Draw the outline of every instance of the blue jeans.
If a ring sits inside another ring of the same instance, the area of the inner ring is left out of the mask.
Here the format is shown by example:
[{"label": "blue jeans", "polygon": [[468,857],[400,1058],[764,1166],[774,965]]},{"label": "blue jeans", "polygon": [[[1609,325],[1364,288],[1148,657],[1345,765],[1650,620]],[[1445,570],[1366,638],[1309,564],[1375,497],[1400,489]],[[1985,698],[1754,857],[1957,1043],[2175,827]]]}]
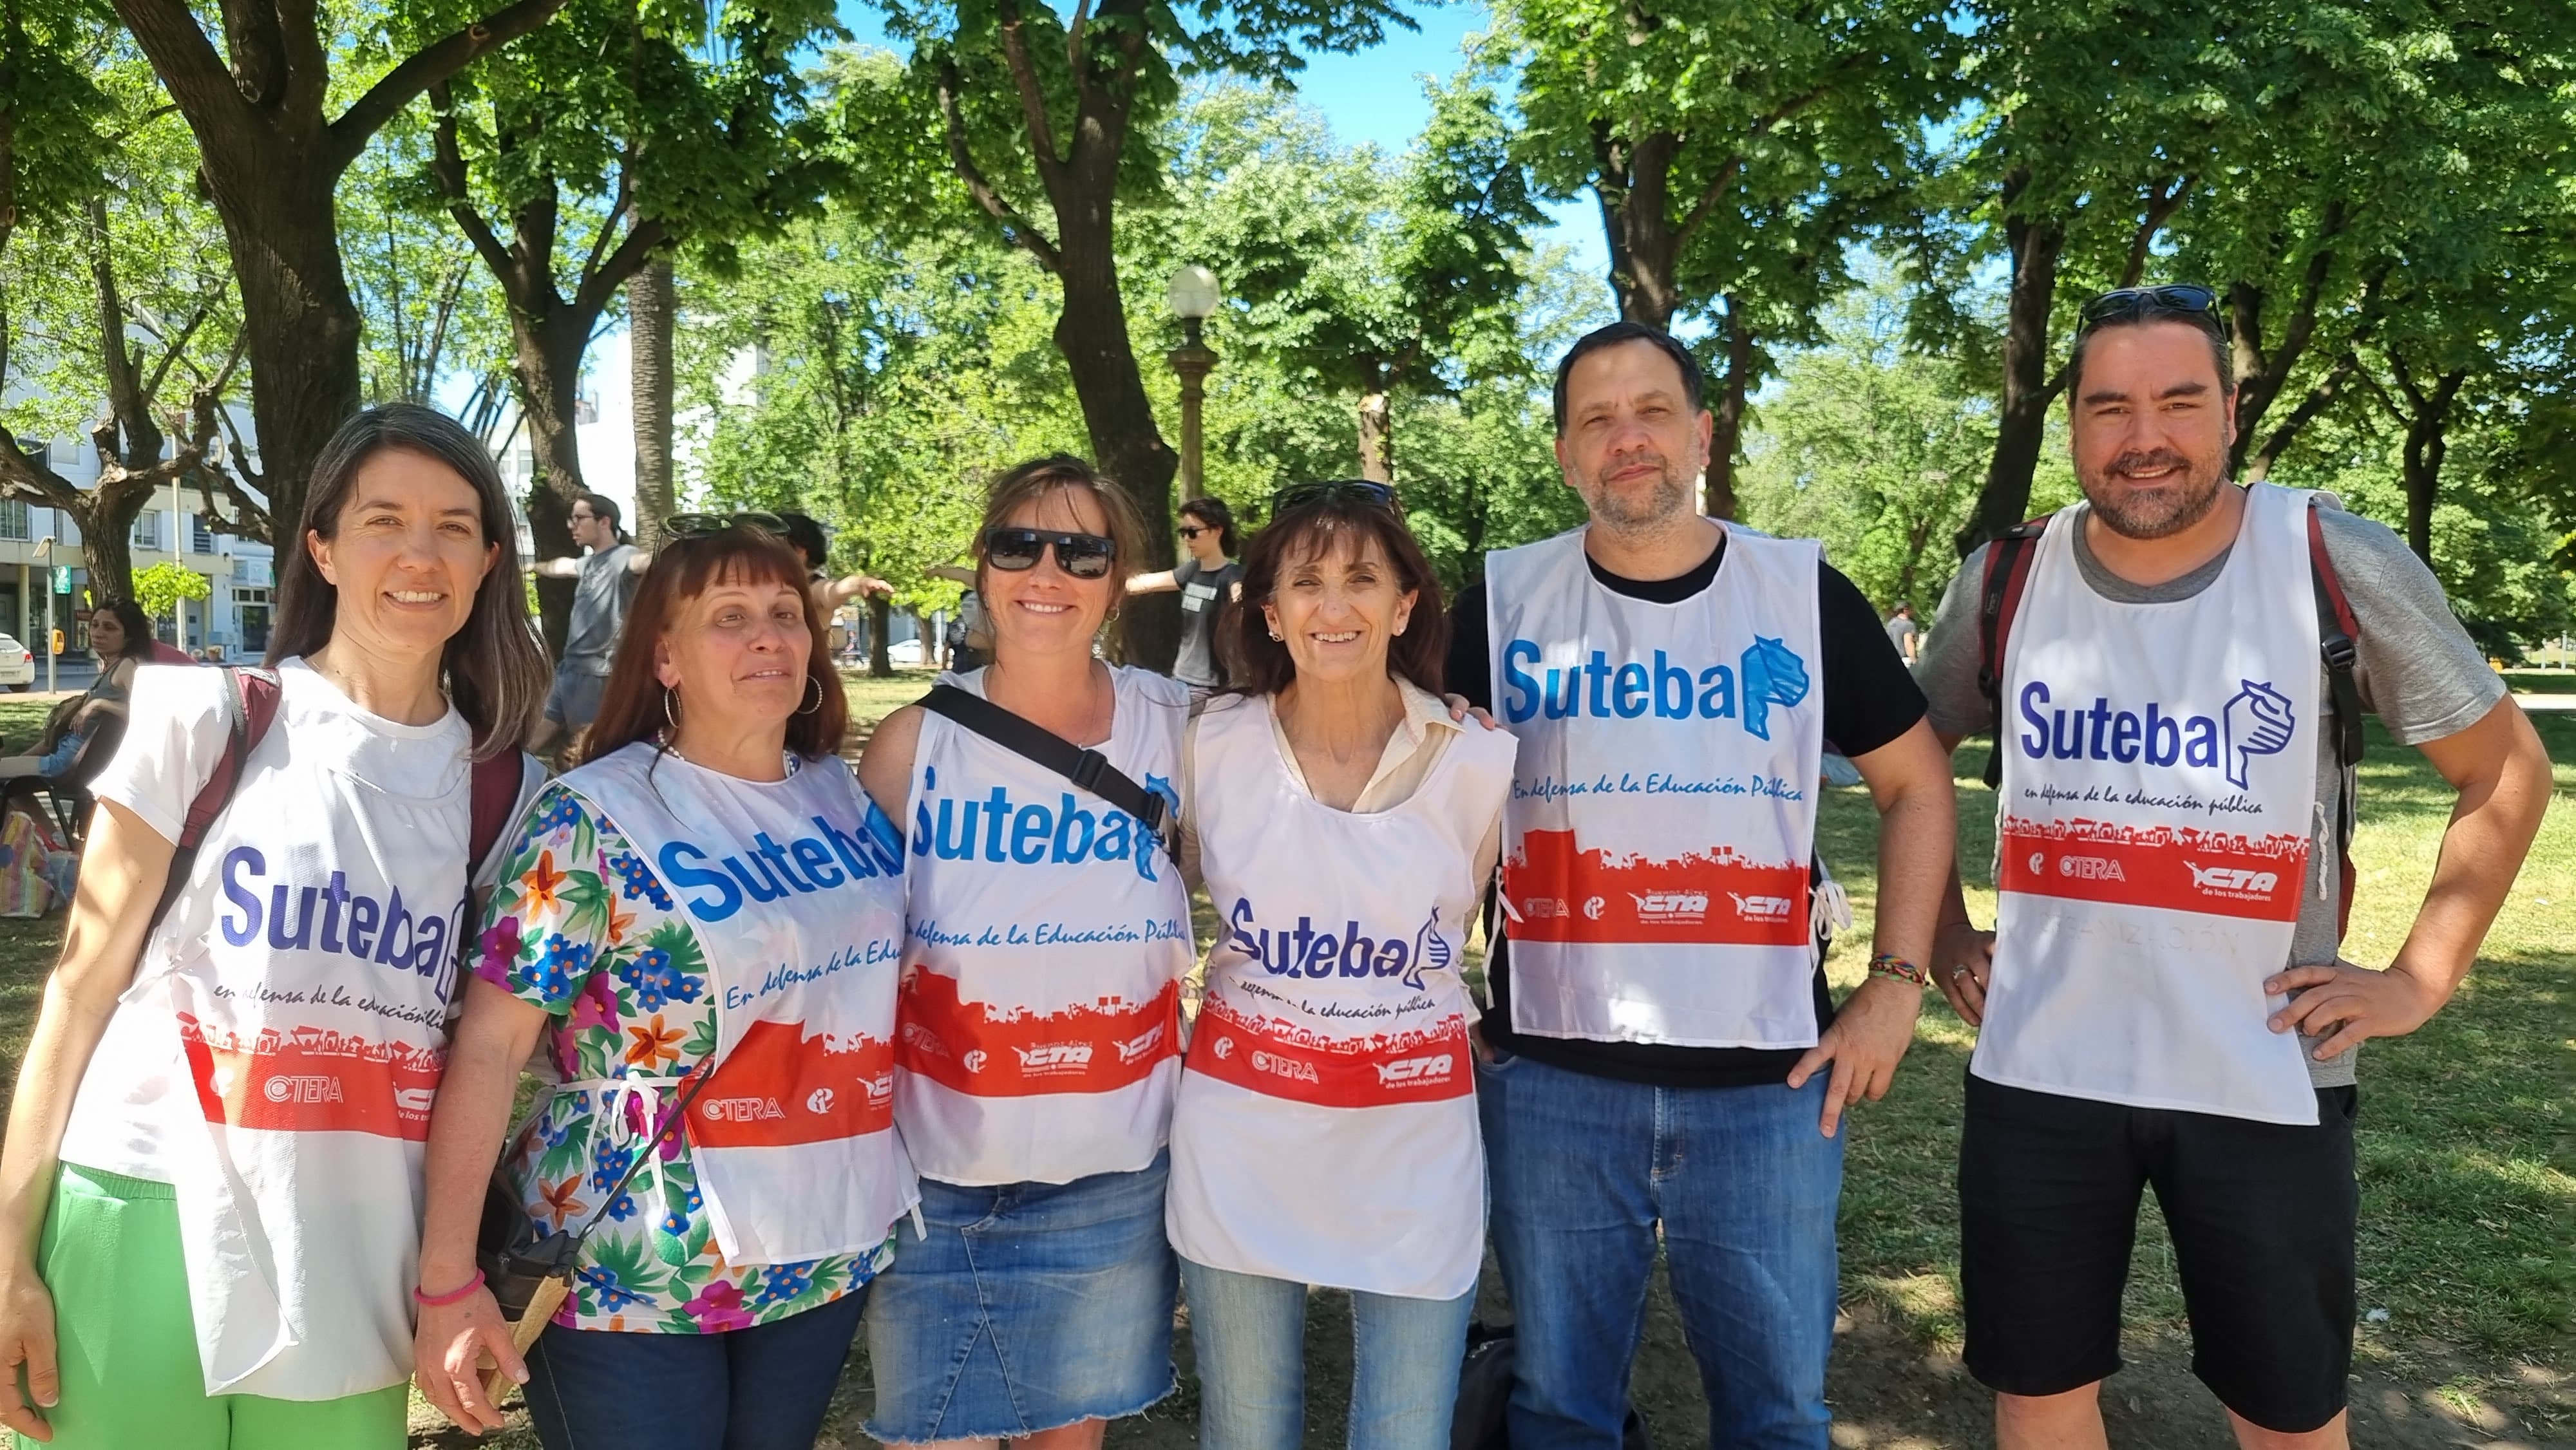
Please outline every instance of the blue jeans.
[{"label": "blue jeans", "polygon": [[[1218,1269],[1182,1258],[1181,1271],[1201,1387],[1200,1450],[1298,1450],[1304,1429],[1303,1344],[1309,1287],[1300,1283]],[[1354,1377],[1346,1440],[1347,1450],[1447,1450],[1466,1335],[1476,1295],[1473,1291],[1446,1302],[1353,1291]]]},{"label": "blue jeans", "polygon": [[1516,1319],[1515,1382],[1507,1419],[1513,1450],[1618,1450],[1661,1222],[1673,1291],[1710,1408],[1710,1445],[1761,1450],[1826,1450],[1829,1420],[1823,1389],[1837,1303],[1836,1219],[1843,1141],[1818,1132],[1827,1074],[1817,1074],[1806,1087],[1662,1088],[1561,1070],[1521,1056],[1478,1067],[1478,1094],[1490,1171],[1493,1236]]},{"label": "blue jeans", "polygon": [[818,1435],[861,1319],[868,1292],[862,1288],[828,1304],[757,1326],[715,1333],[693,1334],[547,1328],[531,1348],[526,1399],[540,1440],[548,1450],[616,1450],[640,1445],[662,1450],[810,1450]]}]

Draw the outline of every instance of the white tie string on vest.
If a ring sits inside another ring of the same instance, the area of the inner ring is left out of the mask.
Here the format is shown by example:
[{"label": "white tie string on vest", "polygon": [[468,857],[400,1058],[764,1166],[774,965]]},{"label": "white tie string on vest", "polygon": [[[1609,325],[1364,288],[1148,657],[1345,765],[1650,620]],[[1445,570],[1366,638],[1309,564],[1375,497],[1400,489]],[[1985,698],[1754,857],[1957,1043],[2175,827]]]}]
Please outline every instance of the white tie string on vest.
[{"label": "white tie string on vest", "polygon": [[1708,1047],[1804,1048],[1817,1042],[1809,875],[1822,756],[1821,633],[1817,605],[1820,546],[1728,527],[1724,558],[1709,589],[1669,605],[1618,595],[1591,576],[1580,531],[1489,556],[1487,578],[1496,716],[1520,741],[1502,852],[1513,1031],[1543,1036]]},{"label": "white tie string on vest", "polygon": [[2320,703],[2319,638],[2307,546],[2308,492],[2253,485],[2236,545],[2215,580],[2192,599],[2147,605],[2105,601],[2084,580],[2073,550],[2082,510],[2063,512],[2043,534],[2002,672],[1996,881],[1999,889],[1997,956],[1972,1070],[1993,1082],[2072,1096],[2294,1124],[2317,1122],[2316,1100],[2294,1034],[2270,1032],[2263,981],[2288,963],[2306,871],[2333,859],[2333,839],[2315,790]]}]

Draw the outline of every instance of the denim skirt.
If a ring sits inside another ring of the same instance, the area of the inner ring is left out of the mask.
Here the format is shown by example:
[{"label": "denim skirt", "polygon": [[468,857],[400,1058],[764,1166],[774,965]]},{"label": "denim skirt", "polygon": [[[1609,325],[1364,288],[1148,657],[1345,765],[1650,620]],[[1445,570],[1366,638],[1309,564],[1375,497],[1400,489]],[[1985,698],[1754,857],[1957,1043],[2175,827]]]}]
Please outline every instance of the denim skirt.
[{"label": "denim skirt", "polygon": [[1168,1152],[1140,1171],[1094,1175],[1069,1183],[963,1187],[923,1178],[921,1209],[927,1237],[901,1227],[894,1264],[874,1281],[865,1318],[877,1406],[866,1431],[883,1442],[904,1443],[1021,1436],[1089,1420],[1134,1415],[1169,1394],[1176,1384],[1171,1356],[1178,1268],[1164,1231]]}]

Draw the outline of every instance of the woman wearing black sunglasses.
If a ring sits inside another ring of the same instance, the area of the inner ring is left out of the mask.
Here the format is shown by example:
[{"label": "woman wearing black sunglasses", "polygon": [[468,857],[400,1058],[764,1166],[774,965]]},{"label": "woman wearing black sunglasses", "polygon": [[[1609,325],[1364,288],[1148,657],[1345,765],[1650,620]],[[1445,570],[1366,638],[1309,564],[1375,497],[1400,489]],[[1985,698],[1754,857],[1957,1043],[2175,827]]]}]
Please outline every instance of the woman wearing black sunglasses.
[{"label": "woman wearing black sunglasses", "polygon": [[1188,557],[1174,569],[1134,575],[1126,583],[1130,595],[1177,591],[1181,596],[1183,635],[1172,673],[1200,697],[1228,683],[1219,621],[1239,600],[1245,567],[1234,559],[1239,545],[1231,511],[1223,500],[1211,497],[1192,500],[1181,505],[1179,532]]},{"label": "woman wearing black sunglasses", "polygon": [[[868,1336],[878,1399],[869,1434],[894,1443],[991,1444],[1005,1437],[1032,1450],[1088,1450],[1099,1445],[1108,1419],[1140,1411],[1171,1391],[1170,1334],[1177,1270],[1164,1233],[1165,1151],[1178,1066],[1178,986],[1193,956],[1186,888],[1153,828],[1084,787],[942,716],[913,705],[887,717],[861,762],[862,785],[908,831],[908,925],[897,1045],[895,1119],[921,1173],[923,1235],[899,1234],[895,1263],[873,1291]],[[995,646],[990,666],[944,679],[1099,757],[1174,808],[1185,688],[1164,676],[1095,661],[1092,642],[1120,598],[1142,529],[1117,487],[1077,460],[1060,456],[1024,464],[995,483],[978,539],[975,584],[989,611]]]}]

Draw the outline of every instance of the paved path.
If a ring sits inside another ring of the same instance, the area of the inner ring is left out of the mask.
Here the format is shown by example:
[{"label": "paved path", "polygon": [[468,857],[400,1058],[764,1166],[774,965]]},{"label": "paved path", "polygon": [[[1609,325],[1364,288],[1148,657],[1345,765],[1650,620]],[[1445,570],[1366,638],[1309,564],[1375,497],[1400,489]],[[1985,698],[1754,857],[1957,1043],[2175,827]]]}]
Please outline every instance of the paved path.
[{"label": "paved path", "polygon": [[2514,698],[2526,712],[2576,712],[2576,693],[2557,694],[2516,694]]}]

